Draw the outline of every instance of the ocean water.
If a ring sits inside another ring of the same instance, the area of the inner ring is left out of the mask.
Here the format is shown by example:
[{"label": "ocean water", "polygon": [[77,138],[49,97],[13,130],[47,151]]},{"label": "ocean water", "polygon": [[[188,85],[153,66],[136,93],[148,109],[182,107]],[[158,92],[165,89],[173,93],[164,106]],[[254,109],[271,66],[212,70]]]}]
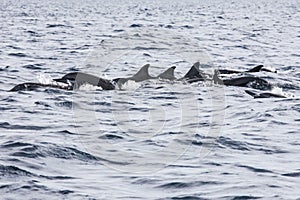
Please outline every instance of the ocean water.
[{"label": "ocean water", "polygon": [[[300,75],[300,4],[297,0],[277,1],[266,0],[243,1],[204,1],[198,0],[176,1],[128,1],[91,1],[73,0],[35,1],[31,0],[17,1],[2,0],[0,4],[0,37],[0,187],[0,199],[182,199],[300,199],[299,185],[300,181],[300,93],[299,89]],[[36,91],[6,92],[15,85],[24,82],[46,82],[70,72],[81,71],[109,79],[130,76],[146,63],[150,63],[150,74],[155,76],[171,66],[176,66],[175,77],[182,77],[196,61],[200,61],[202,70],[209,72],[217,68],[245,70],[260,64],[276,69],[278,73],[261,72],[255,75],[265,78],[276,86],[274,92],[285,94],[288,98],[253,99],[240,87],[225,87],[207,82],[189,84],[159,80],[146,81],[141,83],[129,82],[120,90],[106,91],[87,85],[75,91],[66,91],[44,87]]]}]

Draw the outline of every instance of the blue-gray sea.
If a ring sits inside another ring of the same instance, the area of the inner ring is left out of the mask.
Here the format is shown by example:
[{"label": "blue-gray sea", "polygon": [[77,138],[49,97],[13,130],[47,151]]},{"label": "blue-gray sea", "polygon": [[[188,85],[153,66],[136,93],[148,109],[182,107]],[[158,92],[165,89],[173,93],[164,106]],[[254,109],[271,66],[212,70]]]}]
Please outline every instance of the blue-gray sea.
[{"label": "blue-gray sea", "polygon": [[[0,0],[0,200],[15,199],[96,199],[161,199],[300,199],[300,90],[300,2],[296,0],[277,1],[273,0],[226,1],[178,0],[131,1],[77,0],[40,0]],[[25,82],[46,82],[70,72],[81,71],[109,79],[132,76],[143,65],[150,63],[149,73],[154,76],[172,66],[176,66],[175,76],[181,78],[196,61],[200,61],[202,70],[211,71],[216,68],[237,69],[243,71],[260,64],[278,71],[277,73],[261,72],[255,74],[274,84],[274,91],[284,94],[289,98],[254,99],[246,93],[245,88],[215,85],[208,81],[190,84],[175,81],[151,80],[140,83],[129,82],[123,89],[107,91],[87,85],[75,91],[68,91],[52,88],[43,88],[33,91],[6,92],[17,84]]]}]

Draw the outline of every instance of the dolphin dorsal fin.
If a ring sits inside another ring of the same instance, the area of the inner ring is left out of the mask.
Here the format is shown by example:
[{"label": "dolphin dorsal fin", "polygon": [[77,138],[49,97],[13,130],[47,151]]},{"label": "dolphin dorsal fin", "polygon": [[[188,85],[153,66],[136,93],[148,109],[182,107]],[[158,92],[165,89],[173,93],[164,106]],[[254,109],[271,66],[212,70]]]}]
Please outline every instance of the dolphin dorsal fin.
[{"label": "dolphin dorsal fin", "polygon": [[148,68],[149,70],[150,64],[147,64],[145,65],[135,74],[133,76],[129,78],[129,80],[133,80],[137,82],[143,81],[148,79],[152,79],[153,77],[149,75]]},{"label": "dolphin dorsal fin", "polygon": [[247,71],[248,72],[257,72],[261,71],[261,70],[263,67],[263,65],[259,65]]},{"label": "dolphin dorsal fin", "polygon": [[196,62],[185,75],[184,78],[192,78],[198,75],[200,71],[199,69],[200,63],[198,62]]},{"label": "dolphin dorsal fin", "polygon": [[186,74],[186,75],[183,77],[187,79],[192,78],[198,77],[198,78],[202,77],[200,73],[200,68],[199,70],[200,62],[196,62],[190,69]]},{"label": "dolphin dorsal fin", "polygon": [[157,78],[172,80],[174,80],[177,78],[174,76],[174,72],[176,68],[177,67],[173,66],[169,68],[162,73],[157,76]]}]

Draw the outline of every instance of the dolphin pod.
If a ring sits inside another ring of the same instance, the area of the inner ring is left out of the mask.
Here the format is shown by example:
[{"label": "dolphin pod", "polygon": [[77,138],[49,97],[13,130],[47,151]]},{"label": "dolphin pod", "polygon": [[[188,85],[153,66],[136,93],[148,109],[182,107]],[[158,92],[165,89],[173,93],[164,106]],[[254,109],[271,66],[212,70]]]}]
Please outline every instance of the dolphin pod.
[{"label": "dolphin pod", "polygon": [[41,87],[47,87],[58,88],[66,90],[72,90],[78,88],[82,85],[87,84],[100,87],[104,90],[111,90],[116,89],[116,86],[119,86],[119,89],[125,83],[130,80],[137,82],[140,82],[151,79],[156,79],[179,80],[184,80],[189,81],[197,78],[203,80],[204,80],[199,71],[199,67],[200,63],[198,62],[192,66],[190,70],[185,76],[180,79],[178,79],[174,76],[175,66],[169,68],[162,73],[155,77],[149,74],[149,69],[150,65],[148,64],[144,65],[137,73],[130,77],[117,78],[110,80],[102,78],[89,74],[81,72],[74,72],[66,74],[62,78],[54,79],[52,83],[50,84],[34,83],[30,82],[24,83],[17,85],[8,91],[11,91],[34,90]]},{"label": "dolphin pod", "polygon": [[[213,75],[211,76],[205,73],[199,69],[201,63],[196,62],[182,78],[175,78],[174,72],[176,68],[175,66],[170,67],[166,70],[157,76],[151,76],[149,73],[149,64],[144,65],[137,73],[130,77],[117,78],[110,80],[98,77],[97,76],[81,72],[75,72],[69,73],[60,78],[54,80],[49,84],[36,83],[30,82],[24,83],[17,85],[8,91],[34,90],[38,88],[44,87],[59,88],[57,89],[72,90],[78,88],[82,85],[87,84],[100,87],[104,90],[113,90],[117,88],[121,88],[127,81],[131,81],[140,82],[152,79],[163,79],[173,81],[183,81],[188,83],[192,83],[202,81],[211,80],[215,84],[220,84],[228,86],[249,87],[254,89],[265,90],[263,91],[272,89],[272,85],[264,79],[248,74],[250,73],[262,71],[270,71],[268,70],[264,70],[263,65],[259,65],[249,70],[243,72],[243,71],[220,69],[222,70],[215,70]],[[272,92],[266,92],[260,93],[248,90],[244,91],[255,98],[268,98],[272,97],[281,98],[285,98],[285,96],[277,94],[273,94]],[[220,77],[221,74],[243,74],[243,76],[234,78],[222,79]]]}]

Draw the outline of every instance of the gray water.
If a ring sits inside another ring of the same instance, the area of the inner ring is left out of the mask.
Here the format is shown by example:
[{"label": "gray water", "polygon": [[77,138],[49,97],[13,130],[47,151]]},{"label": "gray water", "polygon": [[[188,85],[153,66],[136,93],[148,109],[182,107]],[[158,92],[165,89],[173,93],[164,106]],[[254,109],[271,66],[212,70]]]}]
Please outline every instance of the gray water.
[{"label": "gray water", "polygon": [[[1,36],[0,49],[0,118],[0,199],[300,199],[300,153],[299,132],[300,118],[299,88],[300,74],[300,8],[299,1],[195,1],[78,1],[4,1],[0,2],[0,32]],[[139,83],[129,82],[123,90],[105,91],[88,85],[74,92],[48,88],[14,93],[6,92],[15,85],[24,82],[46,82],[70,72],[81,71],[110,79],[132,75],[143,65],[149,62],[151,75],[157,75],[170,66],[176,66],[176,77],[182,77],[196,60],[202,62],[201,69],[209,72],[215,68],[222,68],[246,70],[259,64],[276,69],[278,73],[261,72],[257,74],[274,84],[276,90],[290,97],[285,99],[254,99],[244,92],[245,88],[213,85],[209,82],[188,84],[158,80],[152,80]]]}]

